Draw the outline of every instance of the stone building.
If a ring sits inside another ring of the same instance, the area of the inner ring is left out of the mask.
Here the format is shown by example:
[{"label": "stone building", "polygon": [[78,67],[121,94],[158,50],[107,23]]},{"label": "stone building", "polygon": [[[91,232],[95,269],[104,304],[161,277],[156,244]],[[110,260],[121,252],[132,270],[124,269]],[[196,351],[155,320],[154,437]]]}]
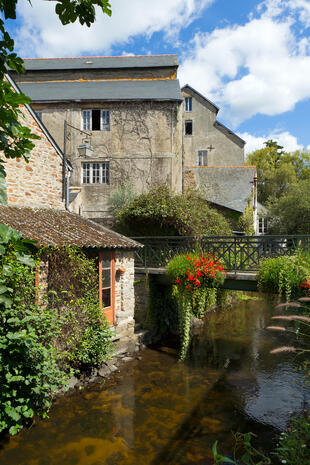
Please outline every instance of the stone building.
[{"label": "stone building", "polygon": [[[23,92],[32,97],[33,107],[72,164],[73,170],[71,181],[71,210],[98,221],[108,217],[108,200],[112,192],[122,184],[130,183],[137,194],[146,191],[153,186],[164,184],[176,192],[182,192],[187,184],[201,191],[203,186],[195,183],[197,170],[205,171],[203,177],[207,177],[205,166],[244,167],[244,141],[217,121],[218,107],[187,84],[181,89],[177,79],[178,59],[176,55],[154,56],[66,58],[57,59],[25,59],[26,74],[19,76],[11,72]],[[253,185],[249,184],[246,170],[239,170],[238,182],[243,193],[250,197]],[[225,191],[230,191],[230,176],[224,176]],[[204,191],[204,198],[208,200],[208,191]]]},{"label": "stone building", "polygon": [[[7,205],[0,205],[0,222],[5,224],[19,231],[22,237],[34,240],[38,247],[53,247],[72,246],[81,247],[88,253],[95,258],[98,264],[99,298],[100,304],[107,319],[114,328],[118,352],[124,352],[135,349],[134,322],[134,249],[141,247],[137,242],[109,230],[100,225],[69,211],[68,193],[64,187],[64,179],[73,171],[70,163],[64,159],[63,153],[36,114],[28,104],[21,108],[23,124],[28,126],[40,139],[34,141],[35,146],[30,155],[28,164],[22,159],[5,159],[6,180],[7,188]],[[48,283],[49,275],[49,262],[41,263],[39,280],[43,288]],[[9,81],[15,90],[19,91],[14,82],[8,77]]]}]

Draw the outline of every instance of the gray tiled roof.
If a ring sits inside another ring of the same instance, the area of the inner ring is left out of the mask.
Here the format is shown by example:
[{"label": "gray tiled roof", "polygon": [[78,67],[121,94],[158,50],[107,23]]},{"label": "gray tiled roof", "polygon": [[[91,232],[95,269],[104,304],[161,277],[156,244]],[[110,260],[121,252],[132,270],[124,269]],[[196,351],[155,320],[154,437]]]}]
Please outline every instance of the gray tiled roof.
[{"label": "gray tiled roof", "polygon": [[0,222],[1,222],[19,231],[22,237],[34,240],[40,246],[73,246],[103,248],[116,249],[114,248],[127,249],[134,249],[142,247],[142,245],[133,240],[108,229],[90,220],[84,218],[76,214],[58,210],[50,209],[36,209],[25,207],[20,207],[0,205]]},{"label": "gray tiled roof", "polygon": [[194,175],[196,184],[202,197],[211,202],[220,206],[243,213],[247,205],[247,203],[252,191],[255,167],[248,167],[205,167],[189,168],[188,170],[192,171]]},{"label": "gray tiled roof", "polygon": [[178,59],[177,55],[154,55],[152,56],[134,56],[112,57],[91,57],[69,58],[53,58],[25,59],[24,62],[26,70],[57,70],[80,69],[96,69],[119,68],[129,68],[152,67],[163,67],[178,66]]},{"label": "gray tiled roof", "polygon": [[20,83],[19,86],[23,92],[31,98],[34,102],[43,101],[92,100],[100,101],[101,100],[111,101],[130,100],[149,100],[172,101],[182,101],[182,95],[180,89],[179,81],[174,79],[169,80],[131,81],[76,81],[72,82],[66,81],[40,82]]}]

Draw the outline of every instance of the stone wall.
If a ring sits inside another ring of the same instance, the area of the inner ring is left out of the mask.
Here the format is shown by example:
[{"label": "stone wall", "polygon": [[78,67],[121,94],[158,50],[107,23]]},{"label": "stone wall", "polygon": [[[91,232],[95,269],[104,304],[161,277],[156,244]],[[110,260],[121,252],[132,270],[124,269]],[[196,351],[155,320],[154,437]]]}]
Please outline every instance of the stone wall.
[{"label": "stone wall", "polygon": [[[198,165],[198,151],[207,151],[208,166],[244,166],[244,143],[233,133],[216,121],[218,109],[202,97],[187,89],[183,93],[183,97],[192,97],[192,112],[186,112],[184,103],[182,104],[183,110],[183,132],[184,154],[184,161],[185,167],[192,167]],[[193,131],[192,135],[185,135],[185,120],[191,120],[193,125]],[[214,148],[209,149],[210,145]]]},{"label": "stone wall", "polygon": [[23,114],[22,124],[28,127],[32,132],[41,138],[38,140],[34,140],[35,146],[30,155],[29,164],[23,159],[7,159],[5,164],[8,201],[8,205],[38,207],[61,209],[65,209],[65,205],[62,199],[62,170],[63,162],[59,155],[31,114],[26,107],[22,107],[21,110]]},{"label": "stone wall", "polygon": [[[68,136],[66,146],[66,153],[74,168],[70,183],[72,187],[81,188],[79,203],[82,207],[83,216],[91,218],[99,218],[107,215],[108,200],[112,192],[124,183],[130,182],[137,193],[146,192],[153,186],[166,185],[180,193],[182,186],[182,117],[179,104],[171,102],[106,102],[102,103],[92,102],[73,102],[68,109],[68,104],[56,103],[46,105],[40,104],[33,104],[35,109],[42,112],[42,120],[58,144],[62,149],[64,140],[64,120],[79,130],[68,127]],[[91,135],[88,139],[94,150],[85,157],[80,157],[77,148],[88,137],[79,131],[82,126],[82,109],[104,109],[110,111],[110,131],[90,131]],[[110,161],[110,184],[82,184],[82,163]],[[77,201],[71,206],[77,214]]]},{"label": "stone wall", "polygon": [[134,252],[118,250],[115,254],[115,268],[116,272],[115,285],[115,331],[116,353],[129,352],[134,352],[136,344],[134,332],[134,327],[135,323],[134,318],[135,306],[134,283]]}]

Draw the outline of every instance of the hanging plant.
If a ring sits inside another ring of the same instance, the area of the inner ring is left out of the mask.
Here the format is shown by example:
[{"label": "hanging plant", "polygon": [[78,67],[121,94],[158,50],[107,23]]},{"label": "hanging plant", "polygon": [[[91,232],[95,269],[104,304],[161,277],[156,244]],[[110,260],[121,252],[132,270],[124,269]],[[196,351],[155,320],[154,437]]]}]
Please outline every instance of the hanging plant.
[{"label": "hanging plant", "polygon": [[167,273],[174,284],[174,293],[178,302],[179,324],[181,342],[180,359],[185,360],[190,342],[190,322],[192,316],[202,319],[207,311],[216,301],[216,288],[224,282],[225,274],[222,264],[213,256],[209,254],[203,254],[199,255],[191,254],[177,256],[170,261],[167,267]]}]

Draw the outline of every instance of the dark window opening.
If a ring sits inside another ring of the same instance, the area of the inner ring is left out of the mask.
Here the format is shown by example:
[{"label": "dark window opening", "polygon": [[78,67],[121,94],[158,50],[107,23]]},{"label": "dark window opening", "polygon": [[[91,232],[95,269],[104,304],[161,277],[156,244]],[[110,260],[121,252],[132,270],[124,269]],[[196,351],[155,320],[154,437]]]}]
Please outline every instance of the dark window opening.
[{"label": "dark window opening", "polygon": [[100,130],[100,123],[101,111],[99,110],[92,110],[92,130]]},{"label": "dark window opening", "polygon": [[193,133],[193,122],[190,120],[186,121],[185,122],[185,135],[192,135]]}]

